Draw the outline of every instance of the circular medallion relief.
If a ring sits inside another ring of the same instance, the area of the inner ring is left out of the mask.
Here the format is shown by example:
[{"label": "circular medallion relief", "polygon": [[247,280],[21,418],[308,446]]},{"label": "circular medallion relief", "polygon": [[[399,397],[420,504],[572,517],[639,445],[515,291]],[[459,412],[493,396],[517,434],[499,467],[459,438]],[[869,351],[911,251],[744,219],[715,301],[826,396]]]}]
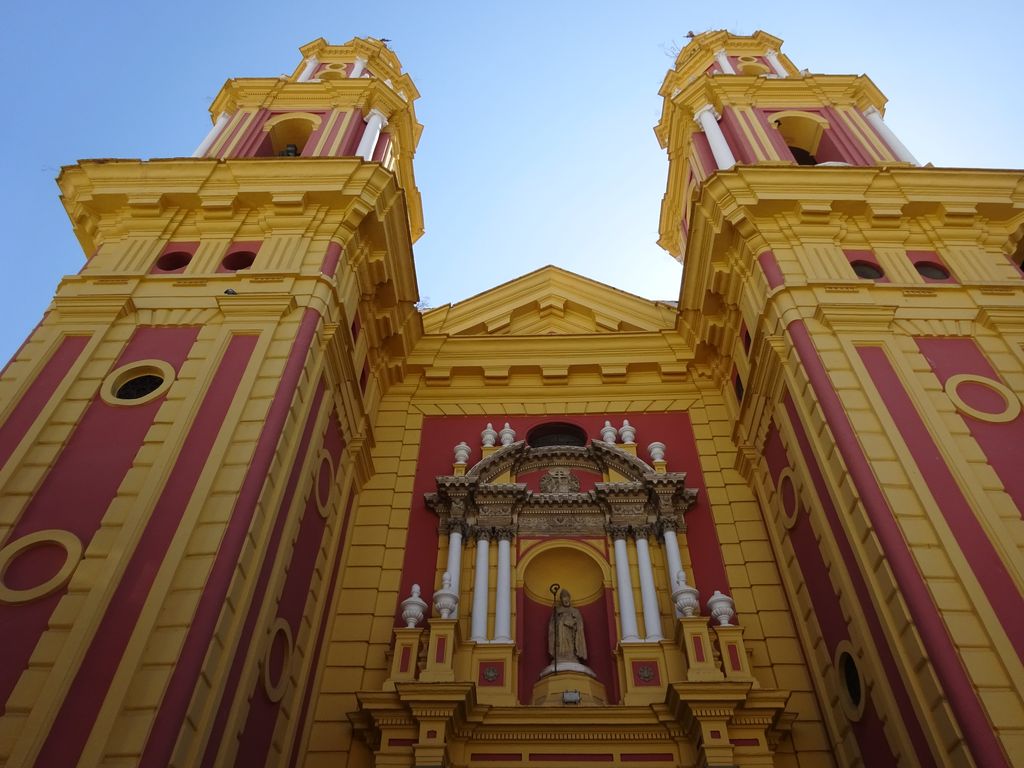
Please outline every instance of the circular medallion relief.
[{"label": "circular medallion relief", "polygon": [[268,640],[264,654],[263,665],[263,679],[264,689],[269,699],[275,703],[281,700],[287,687],[288,679],[288,672],[294,645],[291,629],[287,621],[279,616],[271,626]]},{"label": "circular medallion relief", "polygon": [[[56,529],[38,531],[21,537],[9,543],[0,550],[0,602],[11,604],[28,602],[50,594],[64,585],[69,580],[81,557],[83,548],[79,539],[72,532]],[[63,562],[57,570],[48,575],[44,573],[38,577],[38,582],[29,586],[25,582],[35,580],[35,574],[31,573],[22,574],[18,584],[9,584],[7,580],[8,570],[19,558],[26,555],[31,550],[55,545],[64,551]]]},{"label": "circular medallion relief", "polygon": [[958,410],[978,420],[994,423],[1003,423],[1013,421],[1021,413],[1021,402],[1015,393],[999,381],[973,374],[959,374],[951,377],[945,383],[944,390]]}]

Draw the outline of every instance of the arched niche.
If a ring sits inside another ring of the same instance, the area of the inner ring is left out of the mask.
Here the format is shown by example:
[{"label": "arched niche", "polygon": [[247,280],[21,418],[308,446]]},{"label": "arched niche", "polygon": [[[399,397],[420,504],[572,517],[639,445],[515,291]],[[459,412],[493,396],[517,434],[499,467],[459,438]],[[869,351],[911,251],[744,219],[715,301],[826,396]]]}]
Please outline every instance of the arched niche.
[{"label": "arched niche", "polygon": [[547,645],[548,630],[553,598],[549,588],[554,582],[571,593],[573,603],[583,615],[588,654],[586,662],[604,686],[612,701],[618,701],[618,684],[613,653],[616,643],[611,585],[611,572],[607,556],[598,543],[584,540],[554,539],[536,542],[526,550],[517,565],[516,600],[518,606],[516,631],[520,648],[518,692],[521,703],[530,704],[531,693],[541,671],[550,663]]}]

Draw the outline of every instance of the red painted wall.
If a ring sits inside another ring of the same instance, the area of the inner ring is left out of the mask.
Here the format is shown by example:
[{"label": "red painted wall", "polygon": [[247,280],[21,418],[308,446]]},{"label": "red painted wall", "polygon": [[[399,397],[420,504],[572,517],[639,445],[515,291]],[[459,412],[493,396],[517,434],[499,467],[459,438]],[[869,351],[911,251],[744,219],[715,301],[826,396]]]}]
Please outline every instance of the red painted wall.
[{"label": "red painted wall", "polygon": [[[89,405],[51,469],[10,533],[9,542],[43,529],[62,529],[74,533],[87,548],[143,441],[162,402],[162,397],[141,405],[120,407],[108,405],[97,395]],[[61,589],[47,596],[28,603],[12,605],[0,604],[0,638],[2,642],[2,663],[0,667],[0,701],[6,702],[46,627],[53,610],[67,590]],[[199,333],[196,327],[157,328],[139,327],[111,370],[139,359],[161,358],[178,371]],[[41,583],[53,573],[52,557],[42,557],[15,572],[20,584]],[[40,568],[37,574],[26,573],[30,567]]]},{"label": "red painted wall", "polygon": [[[885,556],[903,590],[902,594],[952,708],[959,721],[969,747],[979,764],[997,766],[1006,764],[1006,758],[990,727],[986,725],[987,719],[931,597],[857,438],[856,434],[803,321],[798,319],[787,327],[843,460],[857,489]],[[887,639],[883,636],[874,638],[877,649],[888,647]],[[818,495],[824,500],[828,492],[823,482]],[[855,562],[848,564],[851,574],[858,570]],[[835,535],[840,542],[846,541],[837,531]],[[795,408],[789,413],[796,423]]]},{"label": "red painted wall", "polygon": [[[1021,470],[1019,458],[1020,449],[1024,444],[1024,413],[1011,421],[1002,423],[987,422],[965,414],[961,417],[1024,518],[1024,474]],[[971,374],[994,380],[1004,384],[992,365],[973,339],[965,338],[917,338],[917,345],[942,385],[956,374]],[[1004,402],[998,394],[977,384],[966,384],[957,389],[960,395],[970,406],[983,411],[998,413],[1003,410]]]},{"label": "red painted wall", "polygon": [[146,525],[68,692],[36,763],[40,766],[73,765],[84,746],[139,616],[146,603],[150,589],[199,479],[255,346],[258,337],[238,335],[231,340],[198,410],[162,493]]},{"label": "red painted wall", "polygon": [[[317,490],[315,484],[310,490],[288,567],[288,572],[278,604],[277,615],[288,623],[294,639],[298,640],[310,588],[310,584],[323,538],[326,522],[319,512],[317,504]],[[265,763],[282,702],[271,702],[260,679],[257,679],[255,690],[250,693],[248,717],[241,736],[235,762],[235,766],[251,766]],[[332,414],[323,443],[324,449],[330,454],[334,467],[338,467],[345,444],[336,412]],[[215,747],[207,751],[208,760],[204,760],[204,765],[215,766]],[[280,674],[290,675],[295,662],[293,654]],[[272,562],[272,552],[268,552],[265,562]],[[257,606],[263,601],[256,598],[253,604]]]},{"label": "red painted wall", "polygon": [[[881,347],[858,346],[858,352],[910,451],[947,524],[952,531],[982,590],[992,598],[992,605],[1000,624],[1020,658],[1024,660],[1024,598],[967,499],[934,437],[923,420],[894,367]],[[962,340],[972,345],[972,340],[942,339],[955,342],[941,350],[937,343],[926,346],[938,357],[949,358],[962,350],[970,354],[968,345],[954,343]]]},{"label": "red painted wall", "polygon": [[256,635],[256,625],[272,572],[274,560],[300,478],[302,468],[307,456],[314,426],[324,396],[324,384],[321,380],[313,397],[300,440],[299,446],[276,514],[267,547],[267,554],[262,563],[242,630],[239,645],[235,648],[231,666],[221,696],[222,705],[218,709],[211,728],[209,741],[203,764],[210,764],[216,757],[216,753],[221,744],[225,724],[237,691],[246,655]]},{"label": "red painted wall", "polygon": [[224,603],[224,599],[238,564],[238,559],[252,520],[258,499],[267,480],[280,437],[320,320],[320,314],[314,309],[306,309],[302,321],[258,440],[253,459],[248,469],[206,586],[149,737],[142,759],[142,766],[165,766],[168,762]]},{"label": "red painted wall", "polygon": [[22,440],[84,349],[90,337],[86,335],[67,336],[60,340],[50,357],[33,380],[24,387],[22,396],[0,428],[0,468],[5,465],[11,454]]}]

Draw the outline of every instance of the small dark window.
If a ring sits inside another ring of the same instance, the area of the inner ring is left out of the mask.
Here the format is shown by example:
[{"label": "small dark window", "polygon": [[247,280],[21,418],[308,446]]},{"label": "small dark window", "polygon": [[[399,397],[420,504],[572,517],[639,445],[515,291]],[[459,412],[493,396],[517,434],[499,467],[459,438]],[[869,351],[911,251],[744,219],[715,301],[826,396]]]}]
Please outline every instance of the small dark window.
[{"label": "small dark window", "polygon": [[172,272],[182,269],[190,263],[192,256],[190,253],[182,251],[175,251],[166,253],[159,257],[156,263],[157,269],[161,271]]},{"label": "small dark window", "polygon": [[557,422],[536,426],[527,433],[527,444],[532,447],[559,446],[585,446],[587,441],[586,433],[580,428],[572,424]]},{"label": "small dark window", "polygon": [[817,165],[817,160],[810,152],[802,148],[793,146],[788,147],[797,163],[803,166],[812,166]]},{"label": "small dark window", "polygon": [[845,688],[850,701],[856,709],[860,706],[862,697],[862,692],[860,675],[855,662],[852,657],[848,652],[842,652],[839,658],[840,672],[843,684]]},{"label": "small dark window", "polygon": [[878,265],[865,261],[852,261],[851,265],[856,275],[862,279],[873,280],[878,280],[884,277],[884,273]]},{"label": "small dark window", "polygon": [[225,270],[234,271],[245,269],[251,266],[254,262],[256,254],[250,251],[236,251],[225,256],[222,262],[222,266]]},{"label": "small dark window", "polygon": [[163,384],[164,380],[161,376],[150,374],[145,374],[131,379],[120,386],[115,393],[116,398],[122,400],[135,400],[144,397],[157,389]]},{"label": "small dark window", "polygon": [[914,263],[915,268],[919,274],[928,279],[933,280],[945,280],[950,277],[950,273],[941,265],[930,262],[922,261]]},{"label": "small dark window", "polygon": [[746,329],[744,329],[743,332],[742,340],[745,352],[749,354],[752,341],[750,332]]},{"label": "small dark window", "polygon": [[738,402],[742,402],[744,394],[744,388],[741,377],[737,374],[734,377],[734,389],[736,396]]}]

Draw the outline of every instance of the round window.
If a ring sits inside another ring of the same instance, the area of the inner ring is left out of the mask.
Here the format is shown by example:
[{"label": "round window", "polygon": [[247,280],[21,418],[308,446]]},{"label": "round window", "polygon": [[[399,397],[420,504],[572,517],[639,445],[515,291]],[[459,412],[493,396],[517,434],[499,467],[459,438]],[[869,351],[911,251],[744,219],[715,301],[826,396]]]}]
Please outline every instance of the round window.
[{"label": "round window", "polygon": [[174,272],[182,269],[190,263],[192,256],[190,253],[182,251],[174,251],[166,253],[159,257],[156,263],[156,268],[161,271],[170,272]]},{"label": "round window", "polygon": [[851,265],[856,275],[862,279],[873,280],[877,280],[884,277],[884,273],[880,267],[870,262],[864,261],[853,261]]},{"label": "round window", "polygon": [[916,262],[914,266],[918,273],[927,279],[932,280],[945,280],[950,277],[950,273],[941,265],[931,262],[922,261]]},{"label": "round window", "polygon": [[222,262],[222,266],[225,270],[232,271],[237,271],[248,268],[253,264],[256,256],[255,252],[247,251],[237,251],[226,255]]},{"label": "round window", "polygon": [[102,400],[110,405],[121,406],[132,406],[147,403],[162,395],[169,389],[175,378],[174,368],[163,360],[144,360],[123,365],[108,375],[101,386],[100,393]]},{"label": "round window", "polygon": [[120,400],[137,400],[155,391],[163,384],[164,380],[161,376],[153,374],[145,374],[129,379],[118,387],[115,393],[115,397]]}]

